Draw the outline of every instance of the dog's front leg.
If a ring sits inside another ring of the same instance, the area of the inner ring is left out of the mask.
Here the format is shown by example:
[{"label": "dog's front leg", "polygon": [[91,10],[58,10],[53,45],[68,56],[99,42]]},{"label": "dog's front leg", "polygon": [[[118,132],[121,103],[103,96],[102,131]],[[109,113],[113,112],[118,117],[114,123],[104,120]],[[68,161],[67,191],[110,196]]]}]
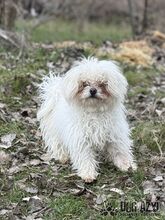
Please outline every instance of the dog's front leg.
[{"label": "dog's front leg", "polygon": [[114,165],[120,169],[122,171],[126,171],[130,168],[132,168],[134,170],[138,169],[134,159],[131,148],[127,145],[123,143],[116,143],[118,142],[109,144],[108,148],[107,149],[109,156],[109,158],[113,161]]},{"label": "dog's front leg", "polygon": [[71,148],[70,153],[71,161],[74,169],[77,170],[78,177],[79,175],[84,181],[89,183],[94,181],[96,178],[98,174],[97,171],[97,161],[95,160],[95,156],[93,150],[88,146],[76,146]]}]

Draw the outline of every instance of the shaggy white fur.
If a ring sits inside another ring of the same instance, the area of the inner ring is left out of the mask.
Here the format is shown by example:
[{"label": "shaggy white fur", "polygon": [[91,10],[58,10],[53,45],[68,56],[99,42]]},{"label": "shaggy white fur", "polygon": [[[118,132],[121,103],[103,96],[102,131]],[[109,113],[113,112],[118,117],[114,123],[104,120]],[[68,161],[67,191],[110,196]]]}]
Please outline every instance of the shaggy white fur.
[{"label": "shaggy white fur", "polygon": [[37,116],[40,123],[40,127],[46,148],[53,158],[64,163],[70,158],[74,169],[76,170],[78,175],[87,182],[92,182],[98,176],[98,153],[101,151],[105,153],[108,157],[120,170],[127,171],[129,167],[135,170],[137,165],[134,161],[131,148],[132,144],[129,127],[125,115],[125,109],[123,104],[127,89],[127,82],[120,69],[113,61],[100,61],[96,58],[91,57],[89,58],[85,58],[80,61],[75,63],[71,69],[62,77],[50,75],[49,77],[44,78],[43,82],[40,87],[40,96],[42,100],[42,103]]}]

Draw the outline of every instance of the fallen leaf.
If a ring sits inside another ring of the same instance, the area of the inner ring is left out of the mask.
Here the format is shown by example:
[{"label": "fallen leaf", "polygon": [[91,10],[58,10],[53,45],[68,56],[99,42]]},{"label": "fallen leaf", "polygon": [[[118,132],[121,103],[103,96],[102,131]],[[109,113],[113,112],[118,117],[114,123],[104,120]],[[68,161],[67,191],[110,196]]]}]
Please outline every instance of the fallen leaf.
[{"label": "fallen leaf", "polygon": [[77,175],[75,174],[77,173],[73,173],[69,174],[63,177],[66,178],[71,178]]},{"label": "fallen leaf", "polygon": [[165,104],[165,97],[160,100],[161,102],[161,103]]},{"label": "fallen leaf", "polygon": [[29,193],[34,194],[38,193],[38,189],[34,187],[26,187],[24,190]]},{"label": "fallen leaf", "polygon": [[27,202],[30,210],[31,213],[32,211],[32,213],[42,209],[43,208],[43,204],[41,200],[38,196],[33,196],[32,198],[31,196]]},{"label": "fallen leaf", "polygon": [[81,189],[71,189],[70,192],[71,194],[79,196],[83,195],[86,191],[86,188],[85,187]]},{"label": "fallen leaf", "polygon": [[42,155],[41,154],[40,159],[47,163],[49,163],[50,162],[52,158],[51,158],[50,154],[46,153]]},{"label": "fallen leaf", "polygon": [[19,172],[22,168],[21,166],[15,166],[11,167],[8,171],[9,174],[11,175]]},{"label": "fallen leaf", "polygon": [[10,156],[6,153],[4,151],[0,151],[0,164],[3,164],[9,161],[10,160]]},{"label": "fallen leaf", "polygon": [[0,210],[0,216],[3,215],[4,215],[10,212],[10,210],[5,209],[1,209],[3,210]]},{"label": "fallen leaf", "polygon": [[5,103],[1,103],[0,101],[0,109],[2,109],[7,106],[6,105]]},{"label": "fallen leaf", "polygon": [[153,179],[155,182],[162,181],[163,181],[163,177],[161,176],[157,176]]},{"label": "fallen leaf", "polygon": [[143,187],[143,191],[144,195],[149,194],[153,194],[155,191],[155,184],[151,181],[147,181],[149,180],[145,181],[144,181],[142,185]]},{"label": "fallen leaf", "polygon": [[22,201],[27,202],[29,201],[31,197],[26,197],[22,198]]},{"label": "fallen leaf", "polygon": [[14,133],[10,133],[12,134],[8,134],[1,137],[1,139],[0,148],[4,148],[7,149],[11,147],[12,145],[13,140],[16,138],[16,134]]},{"label": "fallen leaf", "polygon": [[107,199],[105,194],[100,195],[102,194],[99,195],[97,196],[96,201],[95,201],[97,205],[100,205],[106,201]]},{"label": "fallen leaf", "polygon": [[36,159],[34,159],[30,161],[29,164],[35,166],[41,164],[41,161]]},{"label": "fallen leaf", "polygon": [[155,111],[159,117],[160,117],[163,111],[161,110],[156,109]]},{"label": "fallen leaf", "polygon": [[124,193],[121,189],[115,188],[111,188],[110,190],[111,192],[115,192],[121,195],[124,195]]}]

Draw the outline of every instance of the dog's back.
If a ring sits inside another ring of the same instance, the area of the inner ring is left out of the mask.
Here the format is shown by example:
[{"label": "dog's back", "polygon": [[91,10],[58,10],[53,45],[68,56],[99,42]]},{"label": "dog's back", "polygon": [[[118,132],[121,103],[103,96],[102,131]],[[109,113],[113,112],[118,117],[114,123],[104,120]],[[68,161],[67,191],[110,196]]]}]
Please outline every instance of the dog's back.
[{"label": "dog's back", "polygon": [[48,76],[44,78],[42,83],[39,88],[39,96],[41,100],[41,106],[37,114],[37,119],[40,120],[44,117],[47,117],[45,116],[51,112],[56,105],[59,100],[59,99],[61,95],[60,89],[61,85],[62,77],[51,75],[48,78]]}]

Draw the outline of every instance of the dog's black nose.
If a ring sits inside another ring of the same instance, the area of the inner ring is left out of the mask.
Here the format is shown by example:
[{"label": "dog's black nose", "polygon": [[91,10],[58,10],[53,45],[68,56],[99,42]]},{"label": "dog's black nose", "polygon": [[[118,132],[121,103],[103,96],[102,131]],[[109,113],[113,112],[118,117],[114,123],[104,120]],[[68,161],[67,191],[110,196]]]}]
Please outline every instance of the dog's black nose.
[{"label": "dog's black nose", "polygon": [[90,91],[91,96],[94,97],[96,95],[97,91],[95,88],[91,88]]}]

